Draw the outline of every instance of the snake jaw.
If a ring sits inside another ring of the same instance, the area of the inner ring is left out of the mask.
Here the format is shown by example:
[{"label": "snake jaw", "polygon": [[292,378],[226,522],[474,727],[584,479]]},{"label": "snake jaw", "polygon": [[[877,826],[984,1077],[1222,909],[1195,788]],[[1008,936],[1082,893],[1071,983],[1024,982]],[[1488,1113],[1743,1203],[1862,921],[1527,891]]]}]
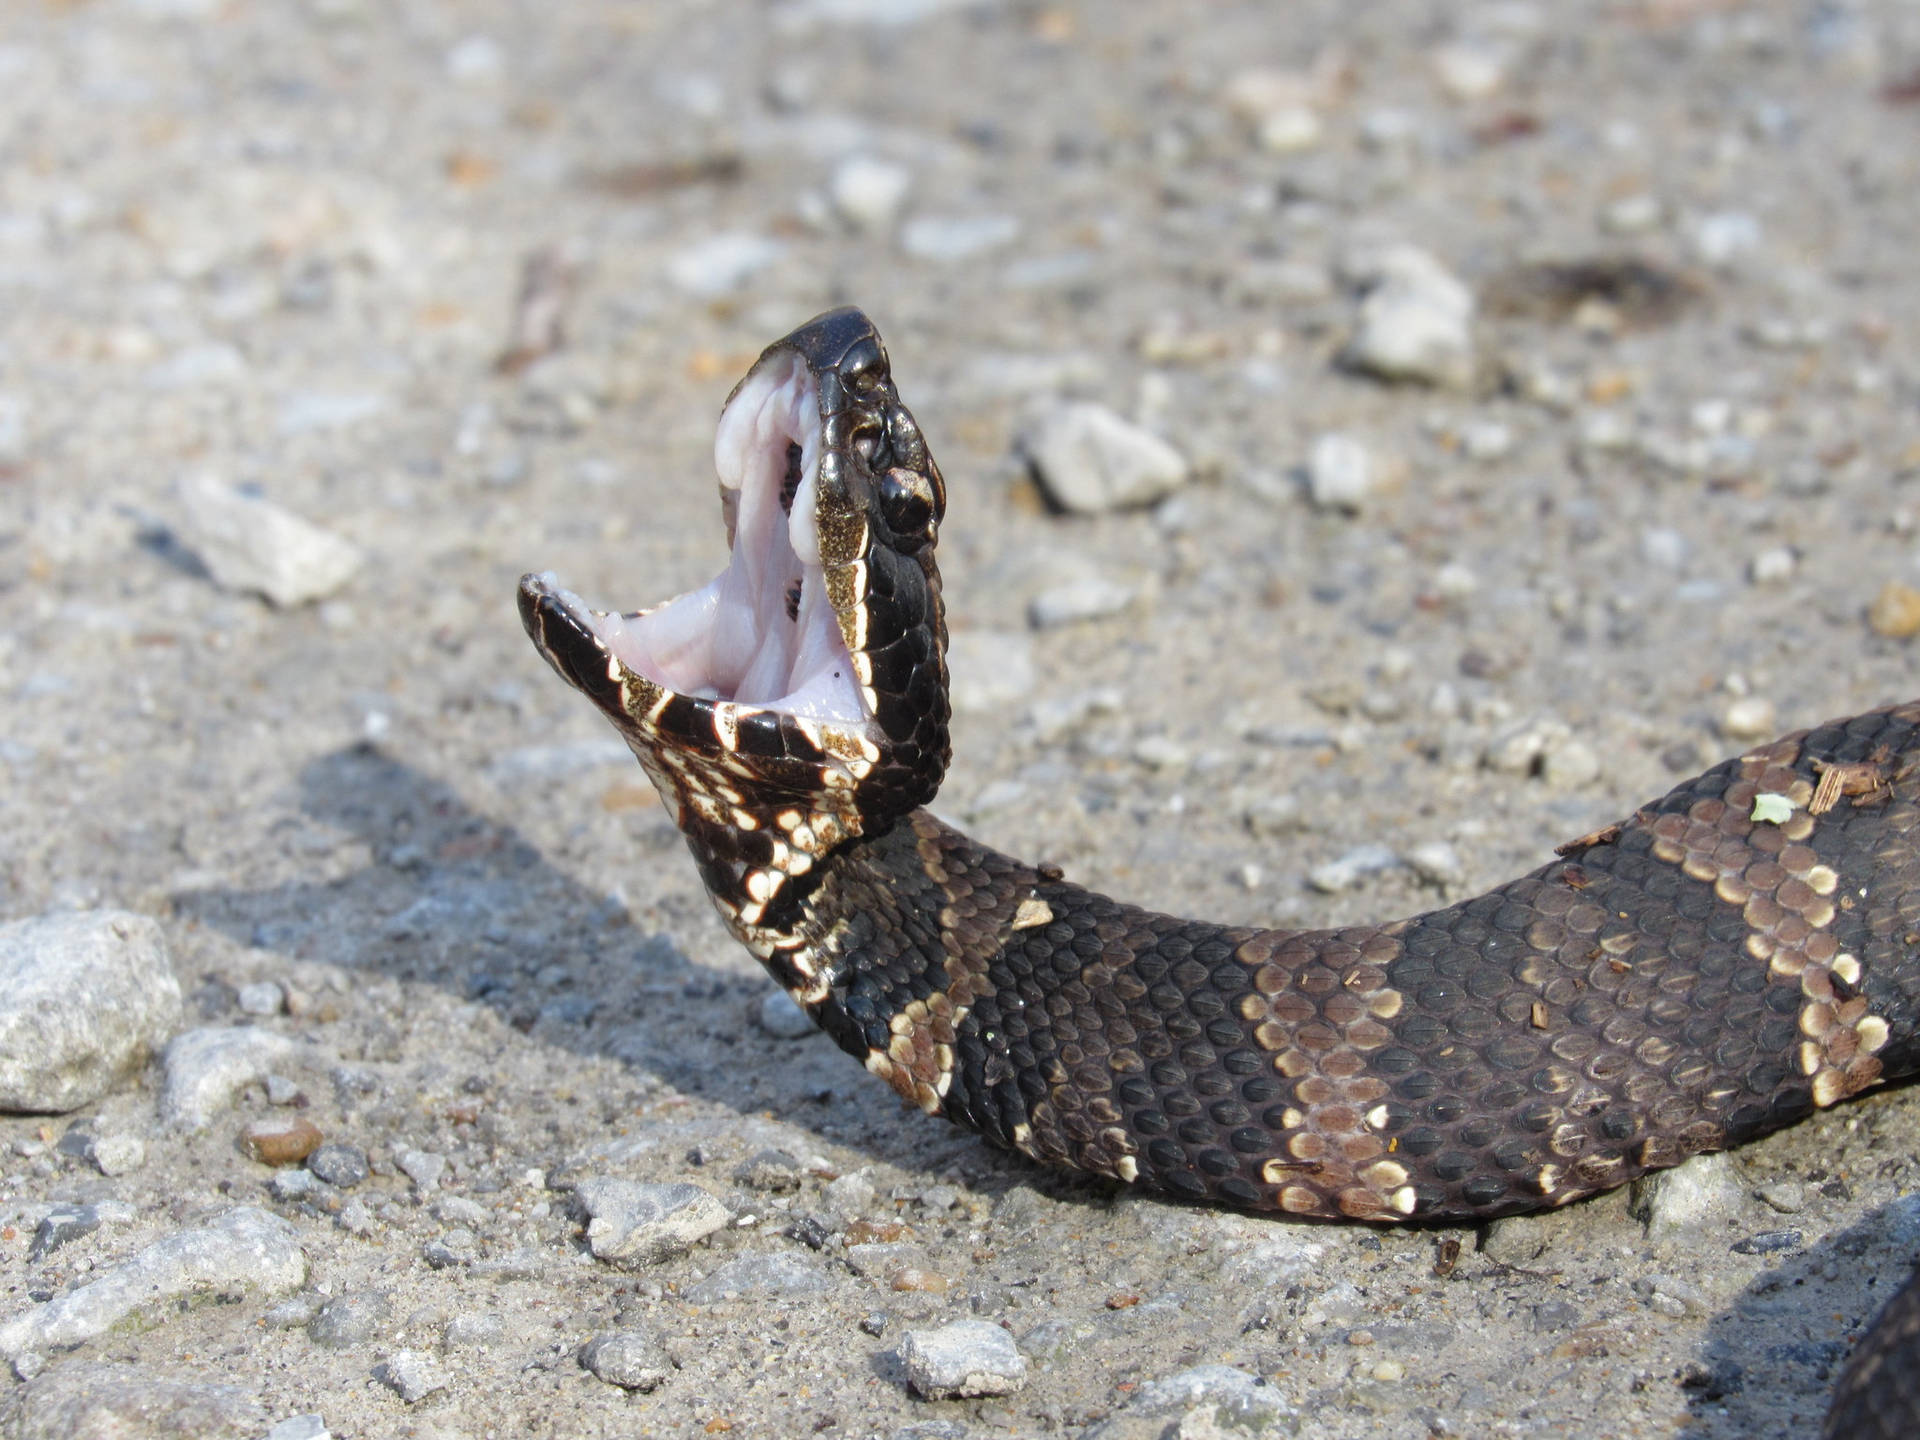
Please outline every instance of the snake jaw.
[{"label": "snake jaw", "polygon": [[850,308],[820,316],[768,348],[728,398],[717,427],[714,454],[731,556],[725,570],[705,586],[650,609],[625,614],[591,609],[548,573],[523,576],[518,605],[527,634],[557,673],[592,699],[623,735],[675,813],[723,914],[741,938],[762,954],[789,935],[818,859],[856,836],[877,832],[934,795],[948,760],[944,620],[932,544],[945,500],[944,484],[891,381],[885,350],[867,317]]}]

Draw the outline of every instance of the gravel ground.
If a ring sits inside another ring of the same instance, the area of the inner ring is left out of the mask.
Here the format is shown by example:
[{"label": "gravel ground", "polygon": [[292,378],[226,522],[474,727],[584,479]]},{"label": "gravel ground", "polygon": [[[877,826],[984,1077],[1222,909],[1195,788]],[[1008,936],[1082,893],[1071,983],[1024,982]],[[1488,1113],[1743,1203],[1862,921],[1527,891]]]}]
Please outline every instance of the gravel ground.
[{"label": "gravel ground", "polygon": [[955,639],[957,759],[939,807],[984,839],[1136,901],[1237,922],[1328,924],[1399,914],[1506,879],[1755,737],[1915,694],[1920,450],[1914,322],[1920,14],[1894,0],[1440,5],[730,0],[528,6],[497,0],[103,0],[7,7],[0,39],[0,779],[0,947],[0,992],[4,1104],[0,1148],[0,1434],[33,1436],[1178,1435],[1807,1435],[1850,1342],[1920,1249],[1915,1094],[1876,1096],[1642,1192],[1474,1231],[1366,1231],[1189,1211],[1048,1175],[918,1116],[787,1015],[714,918],[671,824],[610,732],[538,662],[512,615],[516,575],[552,566],[588,596],[634,606],[704,581],[723,557],[708,448],[720,400],[762,344],[833,303],[870,311],[953,492],[942,552]]}]

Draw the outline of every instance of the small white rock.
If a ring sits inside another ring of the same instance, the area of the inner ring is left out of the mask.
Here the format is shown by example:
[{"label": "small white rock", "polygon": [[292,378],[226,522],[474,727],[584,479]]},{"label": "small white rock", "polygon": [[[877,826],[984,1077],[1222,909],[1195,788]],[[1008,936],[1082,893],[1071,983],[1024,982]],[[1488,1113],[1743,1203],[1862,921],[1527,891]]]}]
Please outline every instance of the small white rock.
[{"label": "small white rock", "polygon": [[499,43],[487,35],[475,34],[456,42],[445,55],[444,68],[449,78],[461,83],[476,84],[490,82],[498,78],[504,68],[504,53]]},{"label": "small white rock", "polygon": [[1777,728],[1775,709],[1772,701],[1764,697],[1751,695],[1733,699],[1721,713],[1717,724],[1721,734],[1732,740],[1749,740],[1766,738],[1774,734]]},{"label": "small white rock", "polygon": [[784,990],[775,989],[768,992],[762,998],[756,1017],[761,1029],[771,1036],[784,1039],[801,1039],[816,1033],[816,1027],[804,1009]]},{"label": "small white rock", "polygon": [[1465,878],[1465,867],[1453,845],[1444,841],[1436,840],[1421,843],[1406,851],[1405,861],[1421,882],[1444,890],[1463,883]]},{"label": "small white rock", "polygon": [[1599,218],[1602,231],[1621,236],[1643,234],[1656,229],[1663,223],[1666,213],[1664,203],[1655,195],[1643,191],[1617,198],[1604,207]]},{"label": "small white rock", "polygon": [[242,1013],[253,1016],[264,1017],[278,1015],[284,1007],[285,993],[279,982],[268,980],[246,984],[238,988],[236,998],[237,1004]]},{"label": "small white rock", "polygon": [[263,498],[245,494],[202,472],[183,479],[179,490],[184,512],[183,538],[206,566],[214,581],[224,589],[262,594],[275,606],[287,608],[327,597],[342,588],[360,568],[363,556],[357,546]]},{"label": "small white rock", "polygon": [[1310,497],[1319,508],[1358,512],[1362,507],[1373,486],[1373,469],[1370,453],[1357,439],[1337,432],[1320,435],[1314,443],[1308,457],[1307,472]]},{"label": "small white rock", "polygon": [[282,1068],[298,1056],[300,1047],[286,1036],[255,1026],[203,1027],[181,1033],[167,1045],[163,1058],[165,1076],[159,1109],[163,1122],[180,1129],[203,1129],[247,1084],[263,1084],[267,1075]]},{"label": "small white rock", "polygon": [[1479,463],[1492,463],[1504,458],[1513,451],[1515,440],[1512,428],[1503,422],[1487,419],[1472,419],[1461,425],[1459,432],[1460,451],[1465,457]]},{"label": "small white rock", "polygon": [[844,219],[863,230],[875,233],[888,229],[896,220],[912,186],[913,173],[904,165],[874,156],[856,155],[843,160],[835,167],[828,184],[829,194],[836,209]]},{"label": "small white rock", "polygon": [[139,1136],[127,1133],[116,1133],[95,1138],[89,1147],[89,1158],[104,1176],[113,1177],[133,1172],[145,1164],[147,1156],[146,1145]]},{"label": "small white rock", "polygon": [[1650,1238],[1683,1230],[1702,1230],[1713,1220],[1737,1216],[1745,1204],[1746,1191],[1736,1162],[1729,1153],[1695,1155],[1677,1167],[1658,1172],[1634,1183],[1629,1210],[1645,1222]]},{"label": "small white rock", "polygon": [[588,1219],[586,1238],[595,1257],[623,1269],[639,1269],[675,1257],[727,1224],[728,1212],[712,1194],[690,1183],[647,1184],[615,1178],[595,1178],[581,1182],[575,1189],[575,1201]]},{"label": "small white rock", "polygon": [[1337,893],[1353,887],[1366,877],[1392,868],[1400,863],[1400,857],[1389,847],[1379,844],[1369,844],[1354,848],[1336,859],[1315,867],[1307,874],[1307,883],[1316,891],[1329,894]]},{"label": "small white rock", "polygon": [[1312,107],[1305,105],[1285,105],[1270,111],[1259,121],[1256,134],[1261,148],[1271,153],[1290,154],[1311,148],[1320,140],[1323,128],[1319,115]]},{"label": "small white rock", "polygon": [[1367,286],[1345,358],[1353,367],[1387,380],[1407,380],[1464,389],[1471,381],[1474,369],[1473,320],[1476,306],[1471,292],[1432,255],[1411,245],[1396,245],[1349,260],[1344,268]]},{"label": "small white rock", "polygon": [[1795,574],[1798,564],[1798,554],[1791,545],[1779,545],[1760,552],[1749,561],[1749,577],[1755,585],[1783,583]]},{"label": "small white rock", "polygon": [[1104,618],[1120,613],[1133,603],[1137,594],[1135,587],[1097,576],[1049,588],[1034,596],[1028,606],[1029,621],[1037,629],[1046,629]]},{"label": "small white rock", "polygon": [[1109,408],[1090,402],[1071,402],[1051,409],[1021,437],[1020,446],[1050,500],[1069,512],[1087,514],[1151,504],[1183,485],[1191,473],[1187,460],[1162,438],[1128,421]]},{"label": "small white rock", "polygon": [[1443,91],[1453,99],[1464,101],[1483,99],[1495,93],[1502,85],[1512,57],[1506,47],[1472,41],[1461,41],[1438,46],[1429,57],[1435,77]]},{"label": "small white rock", "polygon": [[1019,235],[1021,227],[1017,217],[1000,214],[976,214],[972,215],[927,215],[916,217],[901,228],[900,245],[906,253],[916,258],[939,262],[955,262],[971,258],[1008,245]]},{"label": "small white rock", "polygon": [[1449,562],[1435,572],[1433,583],[1434,592],[1442,598],[1456,601],[1465,599],[1477,591],[1480,583],[1477,574],[1469,567],[1458,562]]},{"label": "small white rock", "polygon": [[740,290],[754,275],[777,260],[785,248],[778,242],[755,232],[729,231],[710,236],[679,252],[667,263],[667,275],[673,284],[688,295],[704,299],[716,298]]},{"label": "small white rock", "polygon": [[1685,567],[1691,555],[1691,546],[1686,537],[1676,530],[1664,527],[1650,527],[1642,532],[1640,539],[1641,557],[1648,563],[1667,570],[1678,571]]},{"label": "small white rock", "polygon": [[1014,1393],[1026,1382],[1027,1365],[1011,1335],[997,1325],[981,1320],[960,1320],[933,1331],[909,1331],[899,1351],[912,1389],[927,1399],[991,1396]]},{"label": "small white rock", "polygon": [[1693,240],[1696,252],[1702,261],[1711,266],[1726,267],[1758,248],[1761,240],[1761,229],[1758,220],[1748,212],[1731,210],[1712,213],[1701,218],[1694,227]]},{"label": "small white rock", "polygon": [[1577,739],[1570,739],[1546,752],[1541,762],[1541,776],[1554,789],[1574,789],[1590,784],[1598,778],[1601,772],[1600,760],[1594,750],[1584,742]]},{"label": "small white rock", "polygon": [[375,1367],[374,1376],[394,1391],[408,1404],[414,1404],[449,1385],[450,1379],[438,1360],[429,1352],[411,1349],[394,1351],[383,1364]]}]

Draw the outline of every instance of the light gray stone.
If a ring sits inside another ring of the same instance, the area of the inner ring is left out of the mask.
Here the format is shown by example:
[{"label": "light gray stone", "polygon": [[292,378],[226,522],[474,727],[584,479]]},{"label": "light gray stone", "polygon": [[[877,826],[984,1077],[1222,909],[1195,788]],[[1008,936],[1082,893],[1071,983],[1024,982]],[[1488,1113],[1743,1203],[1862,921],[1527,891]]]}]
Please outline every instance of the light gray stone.
[{"label": "light gray stone", "polygon": [[402,1400],[411,1405],[448,1386],[450,1379],[437,1359],[428,1352],[414,1349],[402,1349],[396,1351],[373,1370],[374,1377],[398,1394]]},{"label": "light gray stone", "polygon": [[799,1039],[818,1033],[814,1023],[803,1007],[782,989],[769,990],[763,997],[757,1011],[757,1020],[762,1030],[776,1038]]},{"label": "light gray stone", "polygon": [[393,1154],[394,1165],[418,1186],[422,1192],[431,1193],[438,1189],[449,1168],[449,1161],[441,1154],[401,1146]]},{"label": "light gray stone", "polygon": [[48,1371],[23,1390],[4,1433],[12,1440],[257,1440],[268,1417],[261,1403],[247,1386],[182,1380],[125,1364],[68,1363]]},{"label": "light gray stone", "polygon": [[240,986],[236,994],[237,1006],[243,1014],[259,1017],[269,1017],[279,1015],[284,1008],[285,992],[277,981],[266,980]]},{"label": "light gray stone", "polygon": [[1186,1370],[1142,1386],[1125,1410],[1087,1431],[1085,1440],[1159,1440],[1168,1434],[1184,1440],[1225,1440],[1293,1433],[1300,1419],[1280,1390],[1258,1377],[1225,1365],[1208,1365]]},{"label": "light gray stone", "polygon": [[1476,306],[1471,292],[1434,257],[1412,245],[1396,245],[1366,256],[1358,266],[1348,265],[1366,287],[1346,356],[1352,367],[1384,379],[1464,388],[1472,382],[1475,363],[1473,325]]},{"label": "light gray stone", "polygon": [[1312,888],[1322,893],[1333,894],[1353,887],[1366,877],[1400,865],[1400,856],[1389,847],[1376,843],[1355,847],[1336,859],[1317,866],[1308,872],[1307,881]]},{"label": "light gray stone", "polygon": [[629,1390],[652,1392],[670,1377],[674,1367],[666,1351],[645,1331],[630,1330],[597,1335],[583,1348],[580,1358],[584,1368],[604,1382]]},{"label": "light gray stone", "polygon": [[264,498],[240,492],[210,474],[198,473],[184,478],[179,488],[183,512],[182,538],[199,557],[216,583],[226,590],[260,594],[276,606],[287,608],[328,597],[345,586],[364,562],[359,547]]},{"label": "light gray stone", "polygon": [[275,1424],[262,1436],[260,1440],[332,1440],[332,1433],[327,1426],[322,1415],[315,1412],[288,1417]]},{"label": "light gray stone", "polygon": [[1405,854],[1405,861],[1423,883],[1445,889],[1461,884],[1465,878],[1465,867],[1455,847],[1446,841],[1434,840],[1414,845]]},{"label": "light gray stone", "polygon": [[676,287],[695,298],[715,298],[742,289],[753,276],[773,263],[785,250],[780,243],[755,232],[731,231],[710,236],[680,251],[667,264],[668,277]]},{"label": "light gray stone", "polygon": [[1307,464],[1309,491],[1313,503],[1321,508],[1355,512],[1361,509],[1373,486],[1372,463],[1367,448],[1351,436],[1338,433],[1320,435],[1311,449]]},{"label": "light gray stone", "polygon": [[834,1280],[814,1259],[798,1254],[778,1252],[772,1254],[741,1256],[725,1264],[686,1292],[687,1299],[697,1305],[732,1299],[791,1299],[827,1294],[835,1288]]},{"label": "light gray stone", "polygon": [[88,1158],[103,1175],[113,1177],[133,1172],[145,1164],[147,1157],[147,1146],[140,1136],[123,1131],[93,1138],[88,1147]]},{"label": "light gray stone", "polygon": [[888,229],[896,220],[912,186],[912,172],[900,163],[869,155],[854,155],[842,160],[834,169],[828,183],[828,191],[835,208],[843,218],[863,230],[874,234]]},{"label": "light gray stone", "polygon": [[284,1035],[255,1026],[197,1028],[181,1033],[167,1047],[164,1056],[165,1081],[160,1101],[160,1118],[171,1127],[194,1130],[206,1127],[248,1084],[263,1084],[269,1072],[292,1064],[301,1048]]},{"label": "light gray stone", "polygon": [[1746,1187],[1732,1155],[1723,1152],[1692,1157],[1679,1166],[1644,1177],[1633,1184],[1629,1211],[1645,1224],[1648,1235],[1655,1238],[1700,1230],[1716,1220],[1740,1215],[1746,1204]]},{"label": "light gray stone", "polygon": [[989,213],[959,215],[924,215],[914,218],[901,228],[900,242],[903,251],[916,258],[951,263],[975,257],[1010,244],[1020,233],[1020,221],[1011,215]]},{"label": "light gray stone", "polygon": [[383,1291],[360,1291],[338,1296],[327,1302],[308,1324],[309,1337],[323,1348],[342,1349],[370,1342],[383,1336],[391,1326],[393,1313],[391,1300]]},{"label": "light gray stone", "polygon": [[1020,446],[1048,497],[1065,511],[1088,514],[1152,504],[1183,485],[1191,473],[1188,461],[1162,438],[1094,402],[1069,402],[1047,411],[1021,438]]},{"label": "light gray stone", "polygon": [[1137,596],[1135,588],[1122,582],[1095,576],[1051,587],[1036,594],[1028,604],[1029,621],[1036,629],[1047,629],[1104,618],[1120,613],[1133,603]]},{"label": "light gray stone", "polygon": [[151,918],[123,911],[106,910],[44,916],[0,925],[0,1110],[66,1112],[99,1099],[147,1059],[181,1022],[182,999],[160,927]]},{"label": "light gray stone", "polygon": [[33,1306],[0,1324],[0,1353],[19,1366],[23,1356],[82,1345],[128,1319],[160,1324],[176,1312],[177,1302],[237,1291],[276,1296],[299,1288],[305,1281],[308,1263],[291,1224],[253,1206],[231,1209],[205,1225],[165,1237],[46,1304]]},{"label": "light gray stone", "polygon": [[996,1324],[981,1320],[961,1320],[935,1330],[909,1331],[899,1350],[912,1390],[928,1399],[977,1397],[1010,1394],[1020,1389],[1027,1377],[1027,1363],[1011,1335]]},{"label": "light gray stone", "polygon": [[575,1201],[587,1218],[586,1238],[595,1257],[623,1269],[638,1269],[671,1259],[726,1225],[729,1213],[708,1191],[689,1183],[649,1184],[614,1178],[593,1178],[580,1183],[574,1191]]}]

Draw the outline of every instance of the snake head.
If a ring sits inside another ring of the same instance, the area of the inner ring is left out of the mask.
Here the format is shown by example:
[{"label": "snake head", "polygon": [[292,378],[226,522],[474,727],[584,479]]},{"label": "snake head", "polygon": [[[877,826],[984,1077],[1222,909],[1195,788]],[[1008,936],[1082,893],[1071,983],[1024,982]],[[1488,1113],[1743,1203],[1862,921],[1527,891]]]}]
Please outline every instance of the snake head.
[{"label": "snake head", "polygon": [[944,483],[912,416],[899,400],[883,343],[865,314],[848,307],[821,315],[767,348],[724,403],[714,454],[731,555],[726,570],[702,588],[647,610],[619,613],[591,609],[548,574],[529,574],[520,581],[519,610],[529,637],[559,675],[588,696],[621,732],[677,816],[720,911],[740,938],[762,954],[792,931],[817,861],[855,836],[878,833],[935,795],[949,758],[944,619],[934,549],[945,504]]}]

